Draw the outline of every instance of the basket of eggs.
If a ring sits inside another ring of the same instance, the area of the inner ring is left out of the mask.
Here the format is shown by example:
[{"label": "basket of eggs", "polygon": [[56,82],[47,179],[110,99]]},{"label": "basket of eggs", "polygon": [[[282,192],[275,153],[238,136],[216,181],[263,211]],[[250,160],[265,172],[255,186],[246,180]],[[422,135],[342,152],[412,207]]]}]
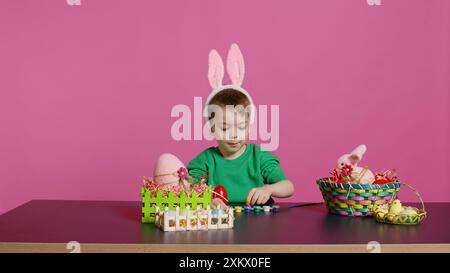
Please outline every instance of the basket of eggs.
[{"label": "basket of eggs", "polygon": [[416,189],[405,183],[401,184],[405,186],[413,191],[416,195],[420,201],[422,208],[418,208],[409,206],[403,206],[400,200],[397,199],[390,203],[392,204],[387,204],[381,205],[376,207],[374,214],[376,221],[383,223],[391,224],[404,225],[413,225],[421,223],[425,219],[427,215],[424,203],[420,195]]},{"label": "basket of eggs", "polygon": [[330,213],[346,216],[370,216],[374,215],[374,210],[380,206],[388,204],[395,199],[402,183],[397,179],[396,170],[389,170],[375,175],[370,171],[368,167],[359,167],[358,164],[362,158],[367,149],[365,145],[360,145],[349,154],[345,154],[338,159],[336,168],[331,171],[331,177],[321,178],[316,181],[322,194],[326,207]]}]

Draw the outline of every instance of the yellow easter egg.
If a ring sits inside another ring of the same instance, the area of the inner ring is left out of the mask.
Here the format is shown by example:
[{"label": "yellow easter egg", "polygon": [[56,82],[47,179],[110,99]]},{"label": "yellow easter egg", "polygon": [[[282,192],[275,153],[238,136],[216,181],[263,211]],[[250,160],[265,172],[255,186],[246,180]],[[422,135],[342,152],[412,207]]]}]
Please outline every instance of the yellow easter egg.
[{"label": "yellow easter egg", "polygon": [[405,215],[412,216],[417,215],[417,211],[415,209],[408,207],[404,209],[400,212],[400,214]]},{"label": "yellow easter egg", "polygon": [[395,218],[396,216],[396,214],[390,213],[389,212],[386,216],[387,219],[392,222]]},{"label": "yellow easter egg", "polygon": [[385,212],[381,211],[377,211],[376,214],[378,218],[379,219],[380,219],[384,218],[385,214]]}]

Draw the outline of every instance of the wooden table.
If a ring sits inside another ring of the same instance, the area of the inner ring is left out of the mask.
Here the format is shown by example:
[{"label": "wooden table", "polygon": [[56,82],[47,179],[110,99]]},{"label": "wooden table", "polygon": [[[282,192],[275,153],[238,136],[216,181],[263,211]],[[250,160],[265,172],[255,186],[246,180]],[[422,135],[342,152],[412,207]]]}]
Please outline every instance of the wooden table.
[{"label": "wooden table", "polygon": [[367,242],[375,241],[380,243],[381,252],[450,252],[450,203],[434,203],[426,204],[428,217],[422,224],[415,226],[396,226],[377,223],[373,218],[354,218],[327,214],[324,204],[295,208],[287,208],[294,204],[281,203],[281,211],[276,214],[250,214],[242,213],[236,216],[234,229],[225,230],[176,232],[164,232],[159,230],[152,224],[141,224],[141,202],[125,201],[75,201],[33,200],[0,216],[0,252],[67,252],[67,242],[76,241],[81,244],[81,252],[368,252]]}]

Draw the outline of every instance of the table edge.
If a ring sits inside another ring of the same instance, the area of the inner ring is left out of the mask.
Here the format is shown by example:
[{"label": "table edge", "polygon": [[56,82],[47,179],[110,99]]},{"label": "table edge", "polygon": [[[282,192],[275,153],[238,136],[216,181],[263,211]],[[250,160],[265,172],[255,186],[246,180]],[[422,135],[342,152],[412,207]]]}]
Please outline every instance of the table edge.
[{"label": "table edge", "polygon": [[[257,253],[366,253],[370,252],[367,248],[366,244],[268,244],[118,244],[114,243],[110,244],[106,243],[82,243],[80,246],[80,252],[85,253],[134,253],[138,252],[155,253]],[[67,253],[71,251],[67,249],[67,243],[34,243],[12,242],[0,242],[0,253]],[[382,244],[379,252],[386,253],[400,253],[404,252],[411,253],[450,253],[450,244]]]}]

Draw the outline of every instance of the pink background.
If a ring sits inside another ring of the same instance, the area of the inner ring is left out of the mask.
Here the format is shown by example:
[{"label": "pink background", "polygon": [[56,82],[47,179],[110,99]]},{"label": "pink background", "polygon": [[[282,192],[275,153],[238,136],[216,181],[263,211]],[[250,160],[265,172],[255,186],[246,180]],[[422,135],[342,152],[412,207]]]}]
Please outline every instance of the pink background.
[{"label": "pink background", "polygon": [[[82,0],[82,6],[71,7],[63,0],[0,1],[0,214],[30,199],[138,200],[142,175],[151,175],[155,158],[162,152],[174,152],[186,163],[195,155],[214,143],[205,141],[175,141],[171,139],[170,128],[175,119],[170,117],[171,108],[176,104],[193,105],[193,96],[206,97],[210,90],[206,75],[208,50],[216,47],[223,56],[232,42],[237,42],[243,51],[247,70],[244,87],[252,93],[256,104],[280,104],[280,147],[275,153],[281,157],[284,171],[296,185],[296,193],[289,201],[320,201],[321,197],[314,178],[327,175],[337,157],[361,143],[367,144],[368,150],[364,162],[376,170],[391,167],[399,168],[401,179],[417,187],[426,201],[450,201],[449,171],[449,0],[382,0],[382,6],[368,6],[365,0],[219,1],[118,1]],[[403,200],[416,200],[405,188],[400,196]]]}]

